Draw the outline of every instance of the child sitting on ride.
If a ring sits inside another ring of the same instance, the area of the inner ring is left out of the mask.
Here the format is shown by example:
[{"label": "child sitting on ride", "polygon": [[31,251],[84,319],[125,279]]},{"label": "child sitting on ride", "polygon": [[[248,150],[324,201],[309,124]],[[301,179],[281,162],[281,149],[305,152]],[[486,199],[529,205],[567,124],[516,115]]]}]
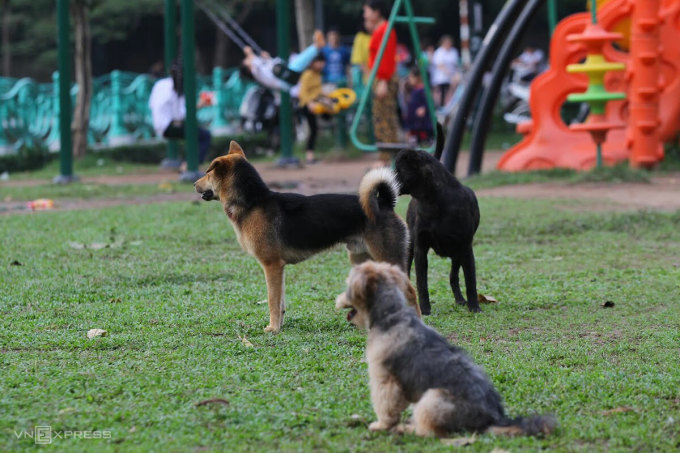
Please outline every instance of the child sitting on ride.
[{"label": "child sitting on ride", "polygon": [[420,70],[417,66],[413,66],[410,71],[408,77],[408,83],[411,89],[407,107],[405,122],[405,127],[408,131],[408,142],[415,144],[430,141],[433,136],[433,129],[431,119],[429,114],[424,85],[420,72]]},{"label": "child sitting on ride", "polygon": [[300,77],[300,75],[319,54],[320,50],[325,46],[325,39],[321,30],[316,30],[313,36],[313,44],[308,47],[287,63],[282,59],[278,57],[272,57],[266,52],[262,52],[259,56],[254,52],[252,48],[246,46],[243,50],[245,55],[242,66],[242,74],[249,75],[262,85],[273,90],[280,91],[289,91],[297,82]]}]

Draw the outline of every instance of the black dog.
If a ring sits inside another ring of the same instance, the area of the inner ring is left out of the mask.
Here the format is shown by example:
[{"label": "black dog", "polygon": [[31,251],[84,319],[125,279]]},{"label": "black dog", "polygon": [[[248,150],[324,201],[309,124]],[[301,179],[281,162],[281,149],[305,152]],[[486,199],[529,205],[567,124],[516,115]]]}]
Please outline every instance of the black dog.
[{"label": "black dog", "polygon": [[[473,191],[459,182],[438,160],[443,148],[443,131],[438,123],[437,148],[434,156],[424,151],[403,150],[398,153],[395,164],[402,194],[410,194],[412,198],[407,211],[407,222],[411,239],[409,249],[408,270],[410,275],[411,263],[415,260],[417,290],[422,314],[430,314],[431,309],[429,299],[427,279],[428,260],[427,253],[431,247],[439,256],[451,258],[450,284],[457,303],[466,304],[471,312],[481,312],[477,298],[475,262],[472,245],[474,235],[479,225],[480,213],[476,197]],[[459,281],[459,272],[461,265],[464,271],[467,299],[467,303],[461,292]]]}]

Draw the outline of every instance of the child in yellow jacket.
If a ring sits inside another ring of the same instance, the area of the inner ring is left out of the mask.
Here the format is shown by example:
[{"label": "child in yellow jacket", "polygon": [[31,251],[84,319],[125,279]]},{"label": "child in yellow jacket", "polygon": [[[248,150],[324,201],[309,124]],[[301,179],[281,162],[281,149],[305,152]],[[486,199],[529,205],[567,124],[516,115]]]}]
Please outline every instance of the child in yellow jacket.
[{"label": "child in yellow jacket", "polygon": [[325,65],[325,59],[323,54],[319,54],[302,74],[299,82],[300,88],[298,97],[300,105],[309,125],[310,131],[307,143],[306,154],[306,164],[312,164],[317,162],[314,155],[315,144],[317,135],[317,118],[313,112],[315,103],[323,102],[328,99],[323,95],[322,88],[322,72]]}]

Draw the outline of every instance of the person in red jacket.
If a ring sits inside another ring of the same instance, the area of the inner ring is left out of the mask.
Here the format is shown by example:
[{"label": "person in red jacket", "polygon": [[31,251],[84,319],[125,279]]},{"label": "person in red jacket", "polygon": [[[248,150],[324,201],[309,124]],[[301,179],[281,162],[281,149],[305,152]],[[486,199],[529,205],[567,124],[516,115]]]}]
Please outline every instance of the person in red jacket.
[{"label": "person in red jacket", "polygon": [[[397,41],[395,32],[391,29],[386,47],[376,73],[376,79],[373,86],[373,94],[372,117],[375,137],[377,142],[392,143],[398,142],[397,90],[398,84],[396,77],[396,55]],[[390,9],[387,3],[382,0],[367,0],[363,7],[363,15],[365,28],[372,34],[369,49],[368,70],[372,70],[376,62],[378,52],[386,31]],[[379,157],[382,165],[390,165],[390,153],[381,152]]]}]

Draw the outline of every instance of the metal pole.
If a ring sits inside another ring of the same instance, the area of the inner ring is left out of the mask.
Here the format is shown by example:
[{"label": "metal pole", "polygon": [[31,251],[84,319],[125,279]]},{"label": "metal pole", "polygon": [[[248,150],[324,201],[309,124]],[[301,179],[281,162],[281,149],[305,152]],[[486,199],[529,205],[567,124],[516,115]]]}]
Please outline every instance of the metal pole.
[{"label": "metal pole", "polygon": [[[291,164],[298,165],[298,160],[292,154],[293,137],[292,130],[293,125],[292,116],[292,107],[290,95],[287,91],[281,91],[280,96],[279,119],[279,124],[281,155],[277,163],[283,166]],[[277,49],[278,56],[284,60],[289,59],[290,41],[290,0],[277,0],[276,7]]]},{"label": "metal pole", "polygon": [[491,80],[483,93],[477,110],[474,117],[472,128],[472,136],[470,148],[470,158],[467,176],[471,176],[480,172],[487,134],[490,126],[493,109],[503,80],[506,74],[517,45],[526,31],[529,23],[545,0],[529,0],[527,5],[518,17],[501,48],[498,53],[497,57],[491,71]]},{"label": "metal pole", "polygon": [[182,49],[183,71],[183,85],[185,100],[186,112],[186,116],[184,124],[185,130],[185,154],[187,165],[187,171],[180,176],[180,180],[187,182],[195,182],[201,175],[198,171],[198,129],[196,111],[197,107],[194,53],[195,38],[194,35],[194,9],[192,0],[181,0]]},{"label": "metal pole", "polygon": [[469,67],[471,63],[470,40],[469,13],[468,4],[468,0],[459,0],[460,37],[461,59],[462,64],[465,68]]},{"label": "metal pole", "polygon": [[464,91],[447,136],[445,147],[442,158],[443,165],[451,172],[455,174],[455,167],[467,120],[481,85],[483,75],[500,44],[505,38],[509,28],[515,21],[527,0],[508,0],[487,33],[480,50],[473,63],[468,75],[464,81]]},{"label": "metal pole", "polygon": [[550,35],[552,36],[553,32],[557,25],[557,7],[556,0],[548,0],[547,3],[548,21],[549,25]]},{"label": "metal pole", "polygon": [[[166,74],[169,73],[170,66],[177,56],[177,38],[176,34],[177,18],[176,0],[164,0],[164,61]],[[181,163],[178,157],[177,143],[173,140],[168,140],[166,147],[166,157],[161,163],[161,167],[166,168],[178,168]]]},{"label": "metal pole", "polygon": [[54,178],[53,182],[58,183],[68,183],[77,179],[73,174],[73,166],[71,124],[72,112],[70,91],[71,87],[71,61],[69,31],[69,0],[57,0],[58,39],[59,103],[60,160],[60,175]]}]

